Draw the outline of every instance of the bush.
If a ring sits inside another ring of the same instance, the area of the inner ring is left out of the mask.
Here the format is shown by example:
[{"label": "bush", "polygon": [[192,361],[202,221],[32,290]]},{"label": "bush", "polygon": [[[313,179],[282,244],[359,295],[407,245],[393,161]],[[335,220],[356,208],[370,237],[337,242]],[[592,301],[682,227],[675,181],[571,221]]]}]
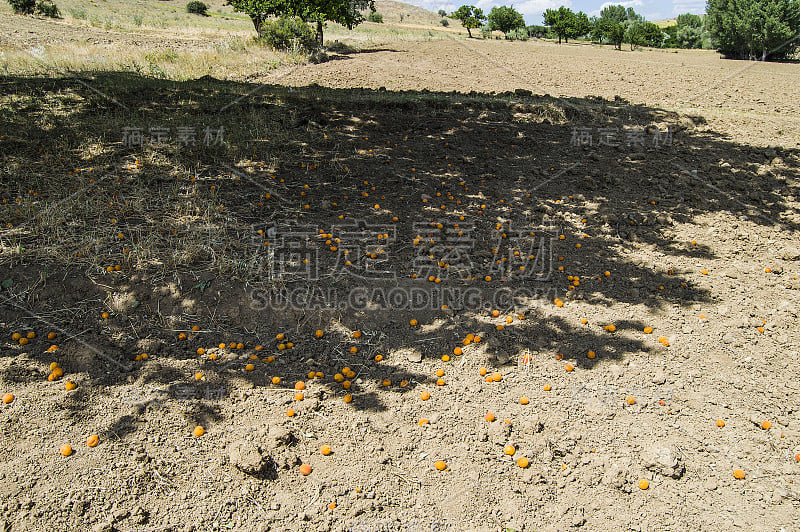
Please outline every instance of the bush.
[{"label": "bush", "polygon": [[285,16],[278,19],[266,22],[262,24],[260,32],[260,39],[266,44],[274,49],[283,50],[301,50],[309,52],[315,51],[318,47],[317,36],[315,30],[311,28],[308,24],[296,17],[287,17]]},{"label": "bush", "polygon": [[35,0],[8,0],[13,9],[14,13],[19,14],[33,14],[35,10],[36,6]]},{"label": "bush", "polygon": [[376,12],[372,12],[367,16],[367,20],[370,22],[379,23],[383,23],[383,19],[382,15]]},{"label": "bush", "polygon": [[61,18],[61,14],[59,10],[55,4],[48,1],[40,0],[36,6],[36,14],[47,17],[54,18]]},{"label": "bush", "polygon": [[518,28],[520,29],[511,30],[505,34],[505,38],[509,40],[515,40],[528,41],[528,31],[524,28]]},{"label": "bush", "polygon": [[446,17],[447,15],[446,11],[444,9],[440,9],[438,12],[438,14],[442,17]]},{"label": "bush", "polygon": [[449,21],[445,18],[443,18],[440,22],[443,27],[448,27],[449,25]]},{"label": "bush", "polygon": [[187,4],[186,9],[188,13],[196,14],[204,16],[208,15],[207,14],[208,6],[204,3],[198,0],[193,0]]}]

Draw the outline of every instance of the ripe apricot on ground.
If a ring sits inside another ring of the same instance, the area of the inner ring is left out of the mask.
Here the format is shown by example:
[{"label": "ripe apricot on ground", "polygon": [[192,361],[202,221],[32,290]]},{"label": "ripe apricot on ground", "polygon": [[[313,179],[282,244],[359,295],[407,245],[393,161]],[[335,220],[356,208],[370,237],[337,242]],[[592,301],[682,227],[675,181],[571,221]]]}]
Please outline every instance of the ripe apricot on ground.
[{"label": "ripe apricot on ground", "polygon": [[418,325],[418,321],[414,319],[410,320],[410,325],[412,326],[416,326]]},{"label": "ripe apricot on ground", "polygon": [[455,355],[461,355],[462,353],[462,349],[459,347],[455,347],[453,351]]},{"label": "ripe apricot on ground", "polygon": [[332,452],[332,448],[328,445],[322,445],[320,449],[321,454],[325,456],[329,456]]},{"label": "ripe apricot on ground", "polygon": [[479,374],[482,376],[486,376],[486,375],[488,371],[485,367],[481,367],[479,371]]},{"label": "ripe apricot on ground", "polygon": [[745,477],[745,472],[743,471],[744,470],[738,469],[733,472],[734,478],[739,479],[744,479]]},{"label": "ripe apricot on ground", "polygon": [[490,412],[488,412],[485,416],[485,420],[488,422],[493,422],[496,418],[494,413]]},{"label": "ripe apricot on ground", "polygon": [[653,329],[650,327],[648,326],[644,328],[644,332],[645,334],[649,334],[652,333]]},{"label": "ripe apricot on ground", "polygon": [[767,430],[771,428],[771,422],[769,421],[763,421],[761,424],[761,428],[765,430]]},{"label": "ripe apricot on ground", "polygon": [[430,399],[430,393],[426,391],[423,391],[420,396],[420,398],[424,401],[426,401]]},{"label": "ripe apricot on ground", "polygon": [[256,367],[252,364],[248,364],[245,366],[245,370],[248,371],[253,371],[255,368]]},{"label": "ripe apricot on ground", "polygon": [[437,460],[434,465],[437,470],[441,471],[445,470],[447,466],[445,462],[441,460]]},{"label": "ripe apricot on ground", "polygon": [[73,450],[70,445],[66,444],[65,444],[60,447],[60,452],[64,457],[70,456],[73,452]]},{"label": "ripe apricot on ground", "polygon": [[648,489],[649,485],[649,482],[645,479],[641,479],[640,481],[639,479],[638,485],[640,489],[644,490]]},{"label": "ripe apricot on ground", "polygon": [[566,364],[565,369],[565,371],[570,372],[574,370],[574,366],[570,364]]},{"label": "ripe apricot on ground", "polygon": [[308,464],[303,464],[299,467],[299,471],[301,475],[305,476],[309,475],[312,471],[312,467]]},{"label": "ripe apricot on ground", "polygon": [[272,378],[272,383],[275,385],[280,384],[281,380],[279,376],[278,378],[277,376]]},{"label": "ripe apricot on ground", "polygon": [[614,332],[616,331],[616,327],[612,324],[605,326],[605,330],[609,332]]},{"label": "ripe apricot on ground", "polygon": [[71,391],[74,390],[77,386],[77,384],[73,381],[67,381],[65,384],[65,388],[67,391]]},{"label": "ripe apricot on ground", "polygon": [[507,455],[512,456],[516,451],[515,447],[512,445],[506,445],[504,448],[504,453]]},{"label": "ripe apricot on ground", "polygon": [[292,417],[295,415],[295,411],[293,409],[289,408],[286,413],[287,415],[287,417]]},{"label": "ripe apricot on ground", "polygon": [[2,400],[4,404],[9,404],[14,401],[15,397],[12,393],[6,393],[2,395]]},{"label": "ripe apricot on ground", "polygon": [[547,384],[543,386],[543,390],[545,391],[549,391],[551,390],[551,386],[548,384]]},{"label": "ripe apricot on ground", "polygon": [[347,403],[353,402],[352,401],[353,398],[351,394],[346,394],[344,397],[344,401]]},{"label": "ripe apricot on ground", "polygon": [[198,437],[202,436],[205,432],[204,428],[201,426],[197,426],[193,431],[193,435],[196,437]]},{"label": "ripe apricot on ground", "polygon": [[725,426],[725,424],[724,420],[720,419],[719,418],[716,422],[716,425],[721,428]]},{"label": "ripe apricot on ground", "polygon": [[99,443],[99,436],[95,434],[96,435],[93,435],[89,436],[86,443],[88,447],[96,447]]},{"label": "ripe apricot on ground", "polygon": [[524,457],[520,457],[517,461],[517,465],[521,468],[526,468],[529,466],[529,462],[528,458]]},{"label": "ripe apricot on ground", "polygon": [[299,381],[294,385],[295,390],[299,390],[301,391],[306,389],[306,385],[305,382],[301,381]]},{"label": "ripe apricot on ground", "polygon": [[324,333],[322,330],[317,330],[315,333],[315,337],[318,338],[322,338]]},{"label": "ripe apricot on ground", "polygon": [[299,392],[295,393],[294,399],[297,401],[301,401],[304,399],[304,395],[302,392]]},{"label": "ripe apricot on ground", "polygon": [[628,396],[626,399],[627,404],[632,405],[636,403],[636,399],[632,396]]}]

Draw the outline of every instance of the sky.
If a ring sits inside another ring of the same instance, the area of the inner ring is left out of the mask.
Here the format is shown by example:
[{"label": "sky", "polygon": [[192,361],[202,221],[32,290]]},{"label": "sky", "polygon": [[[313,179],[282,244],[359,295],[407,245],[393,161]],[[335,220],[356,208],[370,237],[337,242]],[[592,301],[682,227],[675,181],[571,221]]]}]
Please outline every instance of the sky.
[{"label": "sky", "polygon": [[556,9],[562,5],[569,7],[574,11],[583,11],[591,17],[598,15],[605,6],[621,4],[627,7],[633,7],[636,12],[643,15],[647,20],[653,21],[671,18],[683,13],[703,14],[705,10],[706,0],[632,0],[617,2],[603,2],[588,0],[519,0],[515,2],[510,0],[459,0],[455,2],[451,0],[401,0],[435,12],[443,8],[448,13],[453,11],[463,4],[470,4],[482,8],[486,14],[493,6],[506,5],[511,5],[524,16],[526,25],[543,25],[542,13],[549,8]]}]

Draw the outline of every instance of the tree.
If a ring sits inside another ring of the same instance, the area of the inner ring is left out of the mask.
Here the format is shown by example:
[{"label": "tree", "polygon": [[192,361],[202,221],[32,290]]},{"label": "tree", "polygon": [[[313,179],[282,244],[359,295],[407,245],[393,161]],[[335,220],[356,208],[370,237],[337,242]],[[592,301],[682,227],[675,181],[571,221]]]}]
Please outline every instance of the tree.
[{"label": "tree", "polygon": [[471,29],[480,28],[486,20],[486,17],[483,13],[482,9],[469,5],[462,5],[452,14],[452,18],[459,20],[463,26],[468,30],[469,37],[472,38]]},{"label": "tree", "polygon": [[554,33],[558,36],[558,43],[561,44],[562,37],[567,42],[572,35],[575,24],[576,14],[570,9],[564,6],[560,6],[557,10],[547,9],[543,15],[545,25],[550,27]]},{"label": "tree", "polygon": [[662,47],[665,39],[665,35],[662,29],[656,24],[652,22],[643,22],[643,28],[644,40],[646,45],[652,47]]},{"label": "tree", "polygon": [[800,0],[708,0],[706,20],[709,31],[717,49],[724,57],[729,58],[770,60],[783,59],[793,54],[800,44],[798,36],[800,29]]},{"label": "tree", "polygon": [[588,34],[592,31],[592,24],[587,15],[583,11],[579,11],[574,15],[573,23],[569,31],[568,37],[575,39],[582,37]]},{"label": "tree", "polygon": [[638,47],[645,44],[644,24],[637,22],[627,25],[624,35],[624,41],[630,44],[631,51]]},{"label": "tree", "polygon": [[323,24],[327,21],[338,23],[350,29],[363,22],[364,18],[362,11],[368,9],[374,12],[374,0],[227,0],[226,4],[233,6],[234,10],[248,15],[251,19],[257,32],[261,34],[261,29],[268,16],[281,16],[298,17],[304,22],[316,22],[317,43],[322,46],[323,42]]},{"label": "tree", "polygon": [[524,28],[525,24],[523,16],[512,7],[503,6],[493,7],[488,16],[488,23],[492,30],[499,30],[505,34],[517,29]]}]

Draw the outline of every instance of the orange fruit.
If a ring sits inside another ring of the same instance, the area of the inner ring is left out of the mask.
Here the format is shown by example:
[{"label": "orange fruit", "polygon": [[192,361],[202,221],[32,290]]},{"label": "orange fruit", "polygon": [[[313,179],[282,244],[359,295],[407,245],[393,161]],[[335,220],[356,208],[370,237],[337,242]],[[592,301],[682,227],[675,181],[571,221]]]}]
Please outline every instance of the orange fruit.
[{"label": "orange fruit", "polygon": [[416,326],[418,325],[418,321],[416,319],[413,319],[409,321],[411,326]]},{"label": "orange fruit", "polygon": [[636,403],[636,400],[634,396],[628,396],[626,399],[627,404],[632,405]]},{"label": "orange fruit", "polygon": [[744,470],[738,469],[733,472],[734,478],[739,479],[744,479],[745,477],[745,472],[743,471]]},{"label": "orange fruit", "polygon": [[761,424],[761,428],[765,430],[767,430],[771,428],[771,422],[769,421],[763,421]]},{"label": "orange fruit", "polygon": [[645,327],[643,331],[644,331],[645,334],[649,334],[652,333],[653,329],[651,327],[647,326],[648,327]]},{"label": "orange fruit", "polygon": [[253,371],[255,368],[256,367],[252,364],[247,364],[245,367],[245,371]]},{"label": "orange fruit", "polygon": [[312,471],[312,467],[308,464],[303,463],[299,468],[299,471],[301,475],[305,476],[309,475]]},{"label": "orange fruit", "polygon": [[329,456],[332,452],[332,448],[328,445],[322,445],[320,449],[321,454],[325,456]]},{"label": "orange fruit", "polygon": [[565,367],[565,371],[570,372],[574,370],[574,366],[571,364],[566,364]]},{"label": "orange fruit", "polygon": [[463,351],[462,350],[460,347],[455,347],[453,351],[455,355],[461,355]]},{"label": "orange fruit", "polygon": [[724,420],[720,419],[719,418],[716,422],[716,425],[721,428],[725,426],[725,424]]},{"label": "orange fruit", "polygon": [[605,326],[605,330],[609,332],[614,332],[616,331],[616,327],[612,324]]},{"label": "orange fruit", "polygon": [[205,349],[203,348],[198,348],[197,350],[197,354],[200,355],[206,354],[205,353]]},{"label": "orange fruit", "polygon": [[301,381],[297,381],[294,387],[296,391],[297,390],[304,390],[306,389],[306,385],[305,382]]},{"label": "orange fruit", "polygon": [[596,353],[595,352],[590,350],[587,354],[587,358],[592,359],[593,359],[596,357]]},{"label": "orange fruit", "polygon": [[28,332],[26,336],[28,339],[32,339],[35,338],[36,335],[35,332],[31,331],[29,332]]},{"label": "orange fruit", "polygon": [[434,465],[437,470],[441,471],[445,470],[447,466],[445,462],[441,460],[437,460]]},{"label": "orange fruit", "polygon": [[196,325],[192,326],[191,330],[195,332],[199,331],[200,329],[200,327]]},{"label": "orange fruit", "polygon": [[60,447],[60,452],[64,457],[70,456],[73,452],[73,450],[70,445],[66,444],[65,444]]},{"label": "orange fruit", "polygon": [[502,380],[502,376],[499,372],[495,372],[492,376],[492,380],[495,382],[499,382]]},{"label": "orange fruit", "polygon": [[353,331],[353,337],[357,339],[361,337],[362,335],[363,334],[359,331],[355,331],[354,333]]},{"label": "orange fruit", "polygon": [[551,386],[548,384],[547,384],[543,386],[543,390],[545,391],[549,391],[551,390]]},{"label": "orange fruit", "polygon": [[293,409],[289,408],[286,413],[287,417],[292,417],[295,415],[295,411]]},{"label": "orange fruit", "polygon": [[504,453],[507,455],[511,456],[515,454],[516,450],[514,446],[509,444],[504,447]]},{"label": "orange fruit", "polygon": [[204,428],[201,426],[197,426],[193,431],[193,435],[196,437],[201,437],[205,432]]},{"label": "orange fruit", "polygon": [[2,397],[2,402],[5,404],[9,404],[14,401],[15,397],[13,394],[9,393],[4,393]]},{"label": "orange fruit", "polygon": [[304,398],[304,394],[301,392],[297,392],[296,394],[295,392],[294,399],[297,401],[302,401]]},{"label": "orange fruit", "polygon": [[446,354],[444,354],[441,358],[442,361],[445,362],[449,362],[450,360],[450,356]]},{"label": "orange fruit", "polygon": [[281,380],[281,378],[276,376],[272,378],[272,382],[275,386],[276,385],[280,384]]},{"label": "orange fruit", "polygon": [[22,337],[20,333],[15,333],[13,334],[12,335],[12,339],[13,341],[17,341]]},{"label": "orange fruit", "polygon": [[99,443],[99,436],[95,434],[88,437],[86,443],[88,447],[96,447]]},{"label": "orange fruit", "polygon": [[520,457],[517,461],[517,465],[521,468],[526,468],[529,466],[529,462],[528,458],[524,457]]},{"label": "orange fruit", "polygon": [[426,401],[430,399],[430,393],[426,391],[423,391],[420,396],[420,398],[424,401]]},{"label": "orange fruit", "polygon": [[346,394],[344,397],[344,401],[347,403],[348,403],[352,402],[353,398],[354,397],[350,394]]},{"label": "orange fruit", "polygon": [[323,332],[322,330],[317,330],[315,333],[315,337],[318,338],[322,338],[324,333]]},{"label": "orange fruit", "polygon": [[74,390],[77,386],[77,384],[73,381],[67,381],[65,384],[65,388],[67,391],[71,391]]},{"label": "orange fruit", "polygon": [[526,397],[524,396],[519,399],[520,404],[525,405],[529,404],[530,400]]},{"label": "orange fruit", "polygon": [[488,370],[484,367],[481,367],[479,371],[479,374],[482,376],[486,376]]},{"label": "orange fruit", "polygon": [[640,481],[639,479],[638,485],[640,489],[644,490],[648,489],[649,485],[649,482],[645,479],[641,479]]},{"label": "orange fruit", "polygon": [[494,413],[490,412],[489,411],[486,415],[485,413],[485,420],[488,422],[493,422],[496,418]]}]

